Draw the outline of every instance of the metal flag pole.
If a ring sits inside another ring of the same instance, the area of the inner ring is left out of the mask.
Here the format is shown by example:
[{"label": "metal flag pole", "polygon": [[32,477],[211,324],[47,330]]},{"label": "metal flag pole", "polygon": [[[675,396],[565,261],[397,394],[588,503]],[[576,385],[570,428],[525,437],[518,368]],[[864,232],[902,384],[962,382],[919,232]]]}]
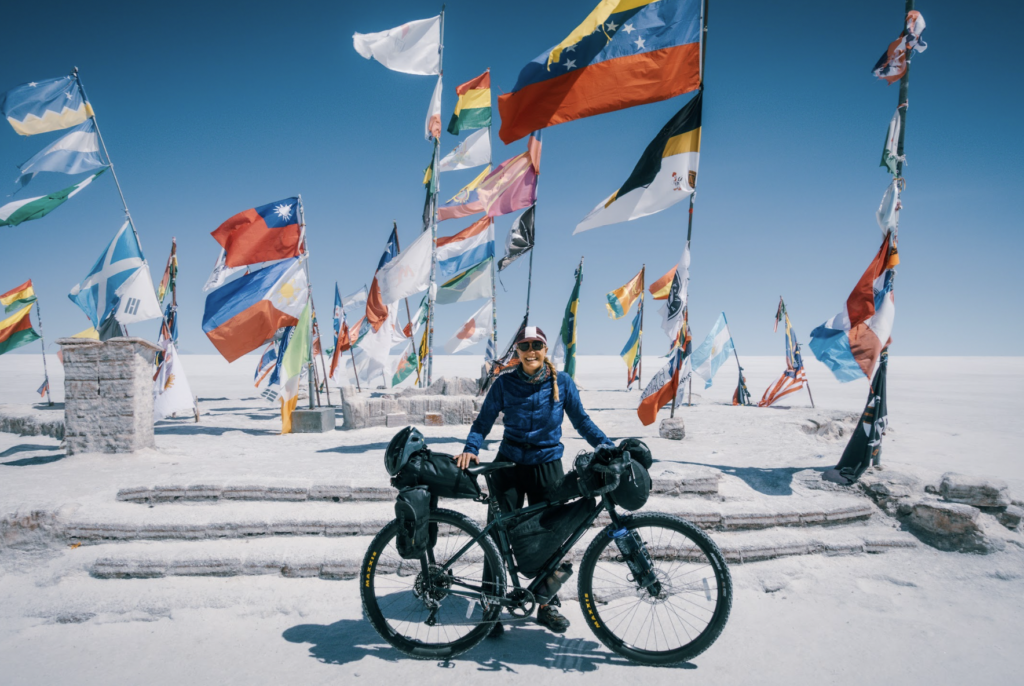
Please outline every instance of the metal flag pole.
[{"label": "metal flag pole", "polygon": [[[492,322],[491,343],[490,345],[494,360],[491,361],[497,360],[497,331],[496,298],[496,289],[497,259],[496,254],[492,258],[491,280],[492,292]],[[488,166],[493,165],[493,147],[492,126],[488,124],[489,157]],[[494,235],[495,229],[495,220],[491,217],[491,226],[492,238],[496,240]],[[486,70],[489,75],[490,68]]]},{"label": "metal flag pole", "polygon": [[[298,203],[298,214],[301,235],[300,242],[305,249],[306,257],[303,264],[306,275],[309,301],[311,311],[309,347],[309,360],[307,371],[309,390],[309,409],[315,409],[314,400],[314,392],[319,405],[319,390],[316,385],[316,372],[314,363],[313,346],[314,333],[313,322],[315,315],[315,304],[313,298],[312,286],[310,274],[309,259],[310,255],[304,213],[304,207],[301,194],[297,195]],[[325,378],[325,388],[328,406],[332,406],[329,393],[329,385]],[[323,347],[321,342],[320,354],[323,365]]]},{"label": "metal flag pole", "polygon": [[645,273],[646,265],[643,263],[641,274],[640,303],[639,302],[640,314],[640,329],[638,333],[638,349],[637,353],[639,366],[638,371],[638,389],[642,392],[643,388],[642,379],[642,353],[643,331],[644,299],[644,291],[646,286],[645,281]]},{"label": "metal flag pole", "polygon": [[53,403],[50,392],[49,381],[46,358],[45,347],[45,341],[43,327],[41,317],[41,313],[40,302],[37,295],[36,298],[37,321],[39,326],[39,331],[42,348],[42,352],[44,371],[44,381],[48,405],[53,407]]},{"label": "metal flag pole", "polygon": [[[410,334],[413,330],[413,321],[411,317],[411,312],[407,297],[404,298],[405,308],[407,312],[407,317],[409,324]],[[397,231],[397,221],[393,219],[393,232],[395,237],[396,247],[396,258],[400,251],[400,246]],[[417,369],[417,384],[420,384],[420,374],[418,366]],[[413,343],[415,349],[415,337],[413,334],[410,338]]]},{"label": "metal flag pole", "polygon": [[[438,198],[440,184],[439,169],[440,132],[434,141],[434,152],[432,162],[432,175],[431,180],[434,185],[434,189],[432,201],[431,218],[432,250],[428,307],[427,333],[428,337],[426,382],[428,387],[432,382],[433,364],[434,315],[436,288],[436,278],[435,274],[437,261],[436,250],[437,246]],[[444,28],[445,18],[445,5],[442,5],[440,16],[439,73],[439,78],[443,77]]]}]

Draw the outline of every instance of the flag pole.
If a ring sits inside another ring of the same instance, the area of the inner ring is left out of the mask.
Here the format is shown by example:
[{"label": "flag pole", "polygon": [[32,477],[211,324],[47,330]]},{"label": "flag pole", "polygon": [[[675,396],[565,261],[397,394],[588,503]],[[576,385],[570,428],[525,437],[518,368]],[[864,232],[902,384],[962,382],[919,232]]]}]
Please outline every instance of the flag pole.
[{"label": "flag pole", "polygon": [[[349,349],[357,388],[357,392],[361,393],[361,389],[358,377],[358,373],[351,340],[352,336],[351,329],[349,329]],[[347,317],[344,306],[344,299],[341,299],[341,307],[343,320],[343,324],[348,328],[347,321]],[[340,337],[340,329],[339,331],[339,339]]]},{"label": "flag pole", "polygon": [[42,347],[42,352],[44,371],[44,380],[48,405],[49,406],[54,406],[50,393],[49,381],[46,358],[45,347],[45,341],[41,316],[40,302],[37,295],[36,297],[37,321],[39,325],[40,340]]},{"label": "flag pole", "polygon": [[[438,165],[439,160],[440,138],[440,132],[434,142],[434,153],[432,163],[432,175],[431,180],[434,185],[432,204],[432,219],[431,223],[432,247],[428,309],[427,333],[428,337],[426,382],[428,387],[432,383],[433,363],[434,307],[435,306],[436,278],[435,274],[437,262],[436,249],[437,245],[438,199],[440,184]],[[439,75],[440,79],[443,75],[443,66],[445,6],[443,3],[440,15]]]},{"label": "flag pole", "polygon": [[[407,312],[407,318],[409,325],[410,333],[413,329],[411,314],[407,296],[405,299],[404,297],[405,308]],[[397,221],[393,219],[393,231],[395,238],[396,246],[396,250],[400,255],[400,246],[397,231]],[[417,367],[417,385],[421,381],[420,376],[419,367]],[[415,337],[411,335],[410,340],[412,340],[415,349]]]},{"label": "flag pole", "polygon": [[[314,361],[313,349],[315,306],[313,296],[309,265],[309,253],[308,240],[304,215],[304,207],[301,194],[297,195],[301,237],[301,242],[305,249],[306,255],[303,266],[306,274],[309,302],[311,310],[310,327],[309,352],[310,362],[309,360],[307,374],[309,386],[309,409],[315,409],[313,397],[315,391],[318,405],[319,403],[319,390],[316,385],[315,380],[316,373]],[[325,388],[328,406],[332,406],[329,393],[329,385],[325,378]],[[323,365],[323,346],[321,341],[321,361]]]},{"label": "flag pole", "polygon": [[[492,268],[491,272],[492,284],[492,324],[491,343],[490,347],[493,355],[493,361],[497,361],[497,326],[496,303],[496,287],[497,259],[495,254],[492,258]],[[493,165],[493,146],[492,125],[488,125],[489,155],[488,166]],[[492,238],[495,230],[495,221],[492,216],[491,224]],[[488,66],[487,73],[491,70]]]},{"label": "flag pole", "polygon": [[643,327],[644,301],[645,279],[645,273],[646,265],[643,263],[641,274],[640,301],[639,305],[640,311],[640,330],[638,334],[638,361],[639,365],[638,372],[638,388],[642,393],[643,388],[642,379],[642,349]]}]

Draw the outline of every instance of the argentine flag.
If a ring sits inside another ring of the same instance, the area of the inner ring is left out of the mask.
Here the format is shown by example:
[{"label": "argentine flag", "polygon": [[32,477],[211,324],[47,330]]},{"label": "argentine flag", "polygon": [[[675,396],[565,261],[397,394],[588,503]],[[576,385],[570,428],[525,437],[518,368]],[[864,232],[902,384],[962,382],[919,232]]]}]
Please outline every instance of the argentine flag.
[{"label": "argentine flag", "polygon": [[734,345],[724,312],[719,317],[712,329],[703,342],[692,354],[691,361],[693,373],[705,380],[705,388],[709,388],[712,384],[712,380],[716,372],[734,350]]},{"label": "argentine flag", "polygon": [[101,158],[98,136],[91,120],[87,120],[62,137],[47,146],[34,156],[20,166],[21,175],[17,181],[23,187],[29,183],[35,175],[41,172],[56,172],[68,174],[76,174],[97,169],[106,166]]}]

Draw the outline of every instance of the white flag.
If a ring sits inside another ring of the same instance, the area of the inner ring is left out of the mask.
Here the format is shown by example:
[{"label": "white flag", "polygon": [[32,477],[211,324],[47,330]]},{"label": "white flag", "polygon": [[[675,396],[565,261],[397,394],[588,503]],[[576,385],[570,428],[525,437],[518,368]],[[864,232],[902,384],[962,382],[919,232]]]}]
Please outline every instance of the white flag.
[{"label": "white flag", "polygon": [[438,75],[438,79],[430,103],[425,123],[425,139],[430,140],[440,137],[441,132],[441,105],[442,77]]},{"label": "white flag", "polygon": [[662,322],[663,329],[672,341],[676,339],[681,329],[683,322],[683,312],[687,303],[690,257],[689,245],[687,244],[677,267],[676,272],[668,297],[661,308]]},{"label": "white flag", "polygon": [[162,313],[159,302],[156,297],[148,264],[144,263],[114,292],[119,299],[115,310],[113,314],[120,324],[126,325],[161,317]]},{"label": "white flag", "polygon": [[465,323],[445,345],[445,351],[449,354],[453,354],[491,337],[491,327],[493,322],[492,307],[492,302],[488,301]]},{"label": "white flag", "polygon": [[439,164],[439,172],[467,169],[491,163],[491,152],[489,128],[482,128],[465,139],[451,152],[442,159]]},{"label": "white flag", "polygon": [[172,341],[166,340],[163,345],[164,349],[164,359],[158,370],[156,379],[154,383],[154,416],[156,420],[163,419],[178,412],[187,412],[191,415],[195,410],[195,401],[182,365]]},{"label": "white flag", "polygon": [[377,272],[377,279],[383,303],[392,303],[425,290],[429,287],[432,256],[432,243],[431,232],[422,232],[412,244]]},{"label": "white flag", "polygon": [[224,284],[229,277],[238,272],[246,269],[248,266],[226,267],[226,251],[222,249],[215,265],[206,283],[203,288],[204,293],[217,288]]},{"label": "white flag", "polygon": [[364,34],[356,33],[353,36],[354,49],[366,59],[376,58],[382,65],[392,70],[410,74],[431,75],[440,74],[440,15],[426,19],[409,22],[398,27],[381,32]]},{"label": "white flag", "polygon": [[890,232],[895,230],[897,226],[898,214],[900,207],[898,183],[896,179],[893,179],[884,193],[880,206],[876,212],[876,220],[884,236]]}]

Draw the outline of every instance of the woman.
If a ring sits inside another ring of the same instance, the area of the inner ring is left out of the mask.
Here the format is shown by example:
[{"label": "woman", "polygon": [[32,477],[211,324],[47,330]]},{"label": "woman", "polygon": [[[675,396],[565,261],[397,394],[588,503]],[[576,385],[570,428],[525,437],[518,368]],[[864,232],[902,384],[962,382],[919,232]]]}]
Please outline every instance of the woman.
[{"label": "woman", "polygon": [[[496,460],[513,462],[517,466],[491,474],[502,511],[522,508],[527,497],[531,505],[549,499],[549,493],[558,487],[564,477],[561,461],[564,448],[560,441],[563,418],[567,413],[574,428],[594,448],[611,442],[586,414],[572,378],[563,372],[558,372],[547,358],[547,339],[539,327],[526,327],[515,343],[519,364],[515,370],[501,376],[494,382],[470,431],[462,453],[454,458],[462,469],[479,460],[478,453],[499,412],[504,412],[504,434]],[[568,628],[569,622],[552,604],[538,608],[537,622],[559,634]],[[491,635],[500,635],[503,630],[499,622]]]}]

